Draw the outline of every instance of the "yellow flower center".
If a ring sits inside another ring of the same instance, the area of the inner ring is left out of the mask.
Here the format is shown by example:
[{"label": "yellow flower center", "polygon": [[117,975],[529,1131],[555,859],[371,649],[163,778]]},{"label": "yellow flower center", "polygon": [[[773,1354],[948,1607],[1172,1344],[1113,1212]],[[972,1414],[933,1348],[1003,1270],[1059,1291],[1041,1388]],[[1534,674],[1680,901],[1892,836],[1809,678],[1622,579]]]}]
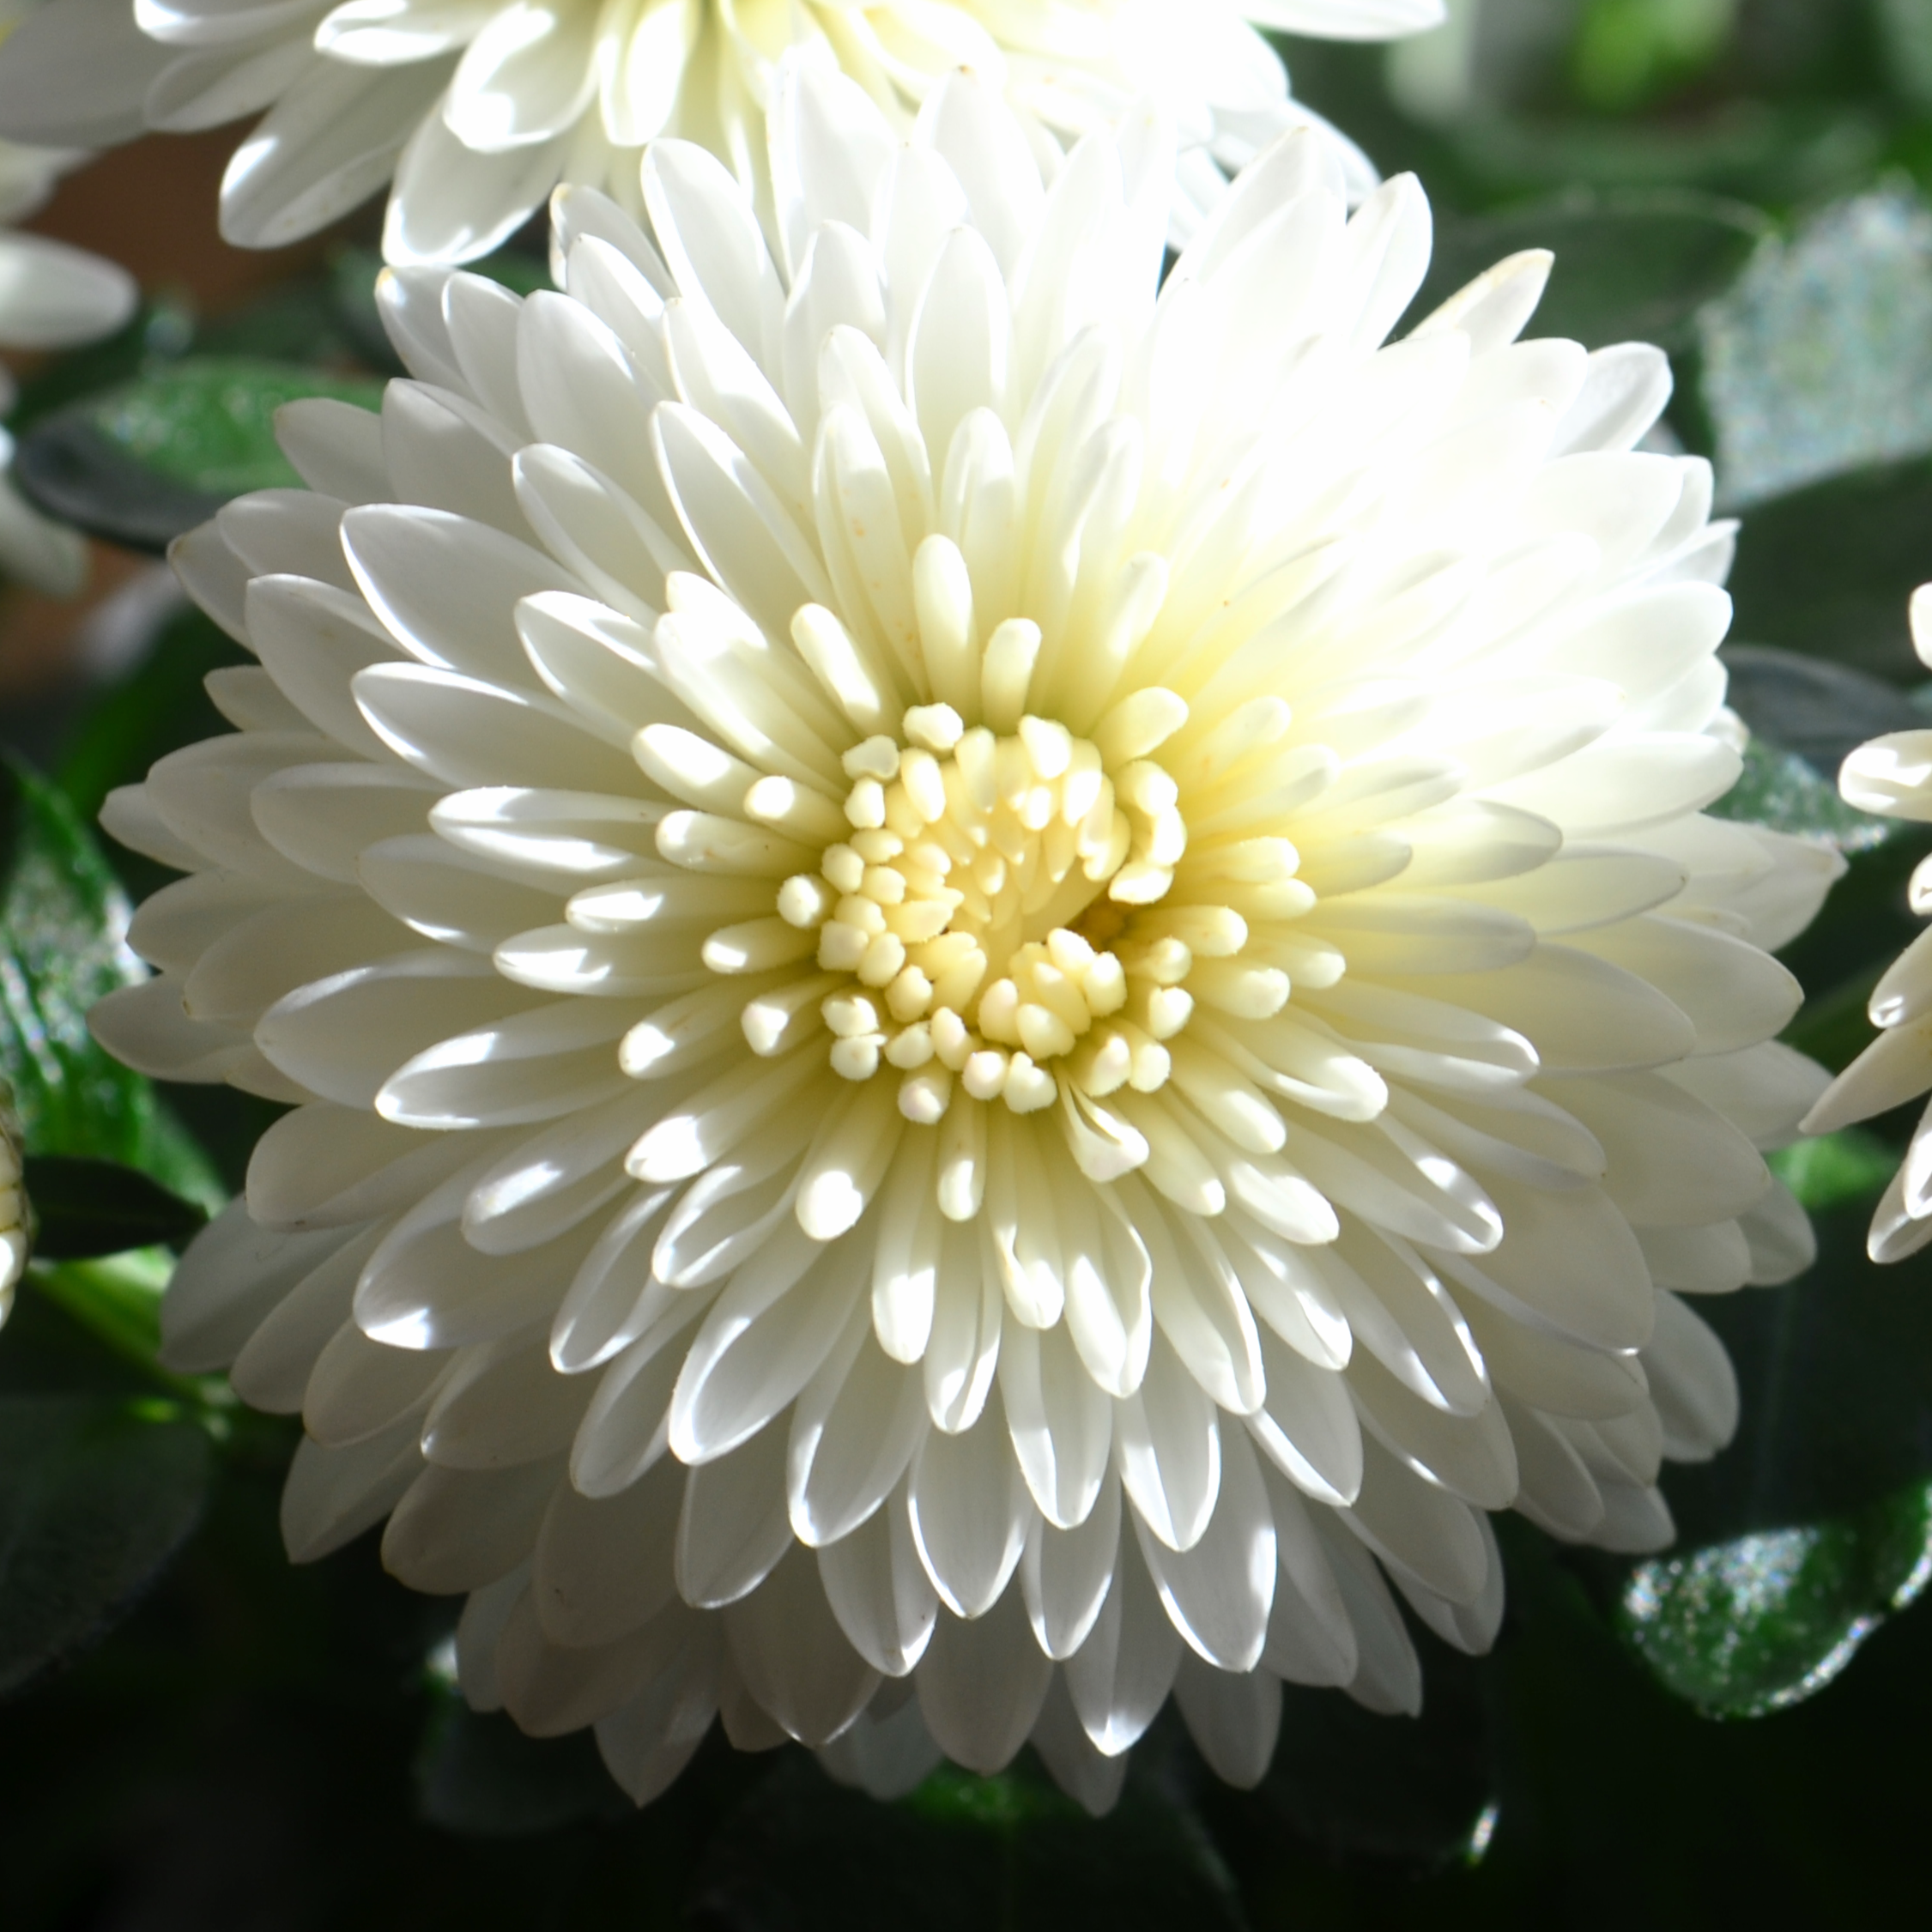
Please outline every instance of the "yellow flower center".
[{"label": "yellow flower center", "polygon": [[971,1096],[1029,1112],[1053,1103],[1058,1072],[1096,1095],[1130,1084],[1151,1091],[1167,1078],[1168,1057],[1158,1043],[1185,1024],[1192,1002],[1178,984],[1191,963],[1186,948],[1162,937],[1136,938],[1135,912],[1165,898],[1187,842],[1172,778],[1147,757],[1108,762],[1099,748],[1051,720],[1023,715],[1009,734],[966,725],[949,705],[909,709],[898,737],[874,736],[846,753],[848,836],[826,848],[818,874],[792,877],[779,892],[779,912],[796,927],[818,926],[821,970],[848,978],[821,1002],[833,1069],[849,1080],[869,1079],[886,1063],[904,1072],[899,1105],[911,1120],[937,1121],[949,1105],[955,1081]]}]

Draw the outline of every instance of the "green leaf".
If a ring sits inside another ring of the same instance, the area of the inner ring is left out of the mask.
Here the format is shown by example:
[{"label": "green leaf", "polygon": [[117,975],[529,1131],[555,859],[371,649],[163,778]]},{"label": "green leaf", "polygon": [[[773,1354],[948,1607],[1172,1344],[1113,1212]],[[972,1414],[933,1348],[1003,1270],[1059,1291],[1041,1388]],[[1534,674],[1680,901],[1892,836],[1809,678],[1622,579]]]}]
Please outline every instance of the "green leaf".
[{"label": "green leaf", "polygon": [[43,510],[91,533],[137,549],[158,550],[239,494],[256,489],[296,486],[300,480],[275,441],[275,410],[295,398],[324,396],[374,409],[380,403],[380,382],[256,357],[197,355],[156,366],[117,389],[71,405],[41,421],[20,443],[15,470],[25,490]]},{"label": "green leaf", "polygon": [[[1808,999],[1781,1039],[1835,1074],[1849,1065],[1876,1036],[1868,1014],[1868,1001],[1890,960],[1889,954]],[[1842,932],[1854,923],[1834,913],[1831,920],[1832,934]]]},{"label": "green leaf", "polygon": [[1620,1605],[1622,1633],[1663,1684],[1711,1717],[1750,1717],[1784,1709],[1814,1694],[1838,1675],[1887,1611],[1911,1603],[1932,1576],[1932,1488],[1918,1485],[1840,1520],[1761,1532],[1643,1564],[1632,1574]]},{"label": "green leaf", "polygon": [[1765,500],[1822,477],[1932,450],[1932,215],[1913,193],[1889,188],[1841,202],[1809,219],[1789,243],[1767,246],[1729,294],[1702,314],[1703,400],[1715,433],[1720,498],[1732,506]]},{"label": "green leaf", "polygon": [[1899,1165],[1898,1154],[1875,1136],[1861,1129],[1849,1129],[1815,1138],[1800,1141],[1765,1157],[1772,1172],[1810,1213],[1820,1214],[1851,1203],[1873,1204]]},{"label": "green leaf", "polygon": [[[1805,760],[1819,776],[1832,784],[1846,754],[1871,738],[1901,730],[1923,728],[1926,718],[1911,696],[1871,674],[1817,657],[1772,646],[1731,643],[1720,652],[1729,677],[1728,700],[1755,735]],[[1889,822],[1871,819],[1873,827]]]},{"label": "green leaf", "polygon": [[143,1170],[175,1193],[212,1208],[223,1193],[204,1156],[162,1107],[151,1082],[116,1063],[94,1041],[86,1027],[86,1010],[103,994],[146,978],[145,969],[125,946],[129,905],[94,841],[59,792],[15,762],[6,767],[15,823],[11,861],[0,889],[0,1069],[13,1083],[30,1152],[111,1160]]},{"label": "green leaf", "polygon": [[1745,748],[1742,772],[1734,788],[1708,809],[1711,815],[1811,839],[1847,853],[1866,851],[1886,842],[1898,830],[1894,821],[1867,815],[1845,803],[1834,785],[1827,782],[1806,759],[1755,736]]},{"label": "green leaf", "polygon": [[1591,348],[1633,339],[1672,346],[1685,342],[1696,310],[1731,284],[1772,230],[1765,217],[1749,206],[1704,195],[1674,191],[1596,192],[1581,191],[1505,215],[1445,224],[1438,239],[1428,279],[1411,312],[1419,318],[1481,272],[1517,251],[1541,247],[1554,251],[1557,263],[1533,326],[1535,336],[1573,337]]},{"label": "green leaf", "polygon": [[94,1642],[125,1613],[185,1541],[199,1519],[208,1481],[210,1450],[204,1432],[167,1406],[82,1398],[15,1396],[0,1400],[0,1694],[9,1693]]},{"label": "green leaf", "polygon": [[1908,882],[1928,851],[1928,830],[1921,826],[1887,821],[1891,835],[1872,845],[1845,847],[1849,869],[1832,888],[1824,908],[1808,930],[1781,951],[1780,959],[1806,989],[1807,1002],[1786,1030],[1785,1039],[1835,1070],[1849,1063],[1874,1036],[1865,1009],[1873,989],[1896,957],[1923,931],[1923,922],[1909,909]]},{"label": "green leaf", "polygon": [[165,1248],[130,1249],[110,1257],[60,1262],[36,1259],[28,1280],[44,1298],[64,1310],[110,1349],[141,1370],[146,1378],[206,1405],[221,1406],[226,1384],[217,1376],[192,1380],[175,1378],[157,1366],[160,1339],[160,1309],[175,1260]]},{"label": "green leaf", "polygon": [[1664,93],[1710,64],[1725,47],[1735,27],[1735,0],[1590,0],[1572,53],[1572,71],[1579,97],[1596,106],[1614,110],[1636,106]]},{"label": "green leaf", "polygon": [[1911,594],[1932,572],[1932,464],[1922,459],[1856,471],[1820,482],[1753,508],[1745,519],[1729,588],[1735,605],[1735,634],[1849,665],[1904,687],[1918,684],[1926,675],[1912,648],[1906,617]]},{"label": "green leaf", "polygon": [[136,1169],[109,1161],[58,1155],[29,1155],[25,1163],[25,1184],[35,1220],[33,1251],[37,1258],[51,1261],[94,1258],[157,1245],[181,1246],[205,1224],[207,1214],[199,1206],[185,1201]]}]

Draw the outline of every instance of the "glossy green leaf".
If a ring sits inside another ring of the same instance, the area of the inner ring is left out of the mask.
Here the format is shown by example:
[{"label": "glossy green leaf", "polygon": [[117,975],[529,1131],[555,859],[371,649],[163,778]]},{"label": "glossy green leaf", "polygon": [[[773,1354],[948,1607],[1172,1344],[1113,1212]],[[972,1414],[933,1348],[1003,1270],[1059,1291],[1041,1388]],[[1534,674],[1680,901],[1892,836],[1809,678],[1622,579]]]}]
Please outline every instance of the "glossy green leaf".
[{"label": "glossy green leaf", "polygon": [[1569,336],[1593,348],[1635,339],[1673,345],[1684,338],[1697,309],[1730,285],[1771,231],[1758,211],[1740,203],[1682,191],[1593,193],[1584,190],[1504,215],[1446,224],[1439,234],[1427,282],[1412,312],[1419,318],[1491,265],[1523,249],[1553,250],[1557,263],[1530,332],[1539,336]]},{"label": "glossy green leaf", "polygon": [[180,1198],[138,1170],[111,1161],[61,1155],[29,1155],[25,1164],[25,1183],[35,1221],[33,1253],[46,1261],[90,1259],[157,1245],[181,1246],[207,1222],[203,1208]]},{"label": "glossy green leaf", "polygon": [[257,357],[194,355],[151,368],[114,391],[70,405],[39,422],[21,442],[15,468],[23,488],[43,510],[85,530],[135,548],[159,549],[239,494],[255,489],[296,486],[300,480],[275,441],[272,418],[282,404],[300,397],[327,397],[374,408],[380,401],[379,382]]},{"label": "glossy green leaf", "polygon": [[380,405],[379,386],[366,379],[330,376],[316,370],[253,358],[197,356],[181,360],[92,404],[89,418],[98,431],[139,467],[171,481],[225,498],[251,489],[299,486],[300,480],[274,440],[273,415],[284,403],[302,397],[325,397],[373,408]]},{"label": "glossy green leaf", "polygon": [[185,1541],[200,1517],[209,1475],[209,1454],[206,1435],[170,1407],[70,1397],[15,1396],[0,1399],[0,1695],[11,1691],[91,1644],[127,1611]]},{"label": "glossy green leaf", "polygon": [[1827,207],[1807,221],[1790,242],[1768,246],[1729,294],[1707,308],[1699,319],[1704,366],[1703,398],[1715,433],[1720,499],[1733,506],[1765,500],[1823,477],[1932,450],[1932,213],[1911,193],[1887,188]]},{"label": "glossy green leaf", "polygon": [[1626,1638],[1667,1687],[1713,1717],[1749,1717],[1782,1710],[1815,1694],[1838,1675],[1887,1612],[1911,1603],[1932,1576],[1932,1488],[1919,1485],[1841,1520],[1761,1532],[1639,1565],[1621,1598],[1621,1626]]},{"label": "glossy green leaf", "polygon": [[15,764],[5,778],[11,808],[11,849],[0,891],[0,1069],[14,1086],[30,1152],[112,1160],[142,1169],[176,1193],[209,1208],[219,1204],[222,1192],[203,1155],[162,1107],[151,1082],[115,1063],[91,1038],[84,1020],[88,1007],[106,992],[146,978],[146,970],[125,946],[129,904],[93,839],[58,790]]}]

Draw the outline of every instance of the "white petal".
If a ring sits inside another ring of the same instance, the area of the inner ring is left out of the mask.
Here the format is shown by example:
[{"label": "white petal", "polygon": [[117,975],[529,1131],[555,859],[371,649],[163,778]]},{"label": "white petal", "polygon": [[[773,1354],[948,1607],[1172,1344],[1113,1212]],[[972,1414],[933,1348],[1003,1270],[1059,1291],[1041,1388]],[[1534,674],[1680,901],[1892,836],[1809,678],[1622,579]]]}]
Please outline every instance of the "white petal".
[{"label": "white petal", "polygon": [[394,636],[425,665],[445,667],[512,688],[529,688],[533,681],[512,616],[518,599],[543,591],[578,590],[582,587],[543,554],[500,531],[446,512],[384,505],[353,510],[342,520],[342,542],[360,589]]},{"label": "white petal", "polygon": [[509,237],[539,205],[563,172],[570,144],[569,136],[486,156],[463,147],[439,112],[428,112],[404,124],[414,130],[394,166],[396,179],[383,233],[384,259],[400,267],[472,259],[488,253]]},{"label": "white petal", "polygon": [[1033,1643],[1019,1590],[1010,1589],[994,1608],[972,1622],[943,1613],[915,1673],[920,1710],[930,1731],[948,1757],[967,1769],[988,1776],[1005,1767],[1023,1744],[1041,1708],[1054,1669]]},{"label": "white petal", "polygon": [[1277,1552],[1272,1511],[1255,1452],[1244,1433],[1230,1430],[1223,1439],[1221,1480],[1213,1516],[1200,1540],[1184,1553],[1168,1549],[1136,1517],[1142,1552],[1169,1616],[1193,1649],[1218,1669],[1243,1673],[1254,1670],[1263,1649],[1275,1587]]},{"label": "white petal", "polygon": [[129,140],[142,130],[141,105],[153,76],[173,57],[172,51],[152,42],[136,28],[125,0],[68,0],[65,4],[37,9],[15,26],[7,63],[0,70],[0,112],[10,140],[56,148],[94,147]]},{"label": "white petal", "polygon": [[175,1269],[161,1311],[162,1353],[171,1371],[186,1374],[208,1372],[232,1363],[257,1327],[295,1287],[345,1244],[348,1235],[335,1228],[304,1233],[270,1231],[254,1222],[245,1202],[236,1201],[196,1237]]},{"label": "white petal", "polygon": [[1016,1459],[1038,1507],[1057,1530],[1070,1530],[1087,1521],[1106,1481],[1113,1421],[1108,1397],[1087,1374],[1064,1327],[1057,1324],[1043,1333],[1017,1322],[1003,1331],[999,1363],[1000,1384]]},{"label": "white petal", "polygon": [[1003,1408],[994,1400],[972,1427],[955,1436],[935,1430],[923,1440],[911,1468],[910,1497],[911,1528],[919,1555],[942,1602],[954,1616],[970,1619],[984,1616],[1006,1589],[1021,1555],[1033,1508],[1010,1444]]},{"label": "white petal", "polygon": [[847,1641],[827,1601],[817,1562],[811,1553],[796,1545],[755,1591],[729,1606],[724,1621],[731,1655],[747,1689],[789,1734],[812,1748],[824,1745],[846,1728],[870,1699],[881,1679]]},{"label": "white petal", "polygon": [[1166,1701],[1184,1647],[1148,1576],[1136,1537],[1123,1537],[1106,1601],[1086,1642],[1061,1668],[1081,1725],[1095,1747],[1108,1756],[1120,1755],[1138,1741]]},{"label": "white petal", "polygon": [[1237,1789],[1250,1790],[1261,1783],[1271,1762],[1281,1723],[1281,1679],[1261,1669],[1238,1675],[1208,1666],[1194,1656],[1184,1656],[1176,1677],[1175,1698],[1195,1742],[1216,1775]]},{"label": "white petal", "polygon": [[552,1367],[542,1331],[513,1335],[461,1353],[439,1389],[423,1423],[423,1451],[432,1463],[446,1469],[489,1470],[558,1457],[567,1449],[592,1392],[587,1381],[562,1376]]},{"label": "white petal", "polygon": [[1137,1515],[1162,1542],[1177,1551],[1193,1547],[1205,1532],[1213,1511],[1220,1479],[1221,1446],[1215,1408],[1164,1342],[1152,1349],[1146,1381],[1136,1393],[1116,1402],[1114,1436],[1114,1463]]},{"label": "white petal", "polygon": [[329,224],[360,203],[389,179],[405,141],[435,94],[436,76],[412,67],[374,73],[319,61],[309,67],[237,150],[222,180],[220,221],[224,239],[239,246],[284,245]]},{"label": "white petal", "polygon": [[930,1641],[939,1611],[939,1600],[916,1549],[903,1483],[886,1505],[842,1540],[818,1552],[820,1569],[828,1602],[850,1641],[871,1666],[889,1678],[903,1678],[912,1670]]},{"label": "white petal", "polygon": [[507,1573],[526,1560],[561,1471],[554,1463],[538,1463],[500,1472],[457,1471],[431,1466],[415,1480],[392,1512],[382,1542],[385,1566],[410,1587],[439,1595],[478,1589]]},{"label": "white petal", "polygon": [[414,1418],[405,1418],[391,1430],[348,1448],[330,1450],[306,1438],[298,1444],[282,1494],[280,1521],[284,1543],[294,1562],[315,1561],[348,1543],[386,1515],[422,1467]]},{"label": "white petal", "polygon": [[130,316],[137,294],[126,273],[107,262],[42,236],[9,233],[0,234],[0,341],[10,348],[30,349],[64,347],[110,333]]},{"label": "white petal", "polygon": [[700,1608],[718,1608],[747,1595],[766,1577],[793,1541],[786,1511],[784,1476],[787,1431],[775,1423],[732,1453],[688,1472],[675,1548],[676,1584],[684,1601]]},{"label": "white petal", "polygon": [[592,1647],[613,1641],[653,1619],[676,1594],[671,1560],[684,1488],[684,1474],[674,1460],[665,1459],[616,1498],[597,1501],[583,1496],[567,1481],[554,1488],[536,1543],[530,1587],[543,1632],[552,1641],[573,1647]]},{"label": "white petal", "polygon": [[887,1357],[873,1336],[870,1310],[862,1299],[855,1307],[839,1345],[801,1394],[794,1411],[788,1469],[791,1523],[802,1542],[821,1547],[839,1541],[875,1511],[903,1474],[927,1426],[923,1387],[918,1374]]}]

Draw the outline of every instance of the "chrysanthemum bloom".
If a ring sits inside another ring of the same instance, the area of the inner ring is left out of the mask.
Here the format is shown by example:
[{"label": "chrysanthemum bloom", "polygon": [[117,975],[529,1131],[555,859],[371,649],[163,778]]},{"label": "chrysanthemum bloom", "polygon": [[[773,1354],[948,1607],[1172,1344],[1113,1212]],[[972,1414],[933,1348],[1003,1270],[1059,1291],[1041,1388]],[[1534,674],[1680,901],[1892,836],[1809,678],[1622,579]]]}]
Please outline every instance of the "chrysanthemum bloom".
[{"label": "chrysanthemum bloom", "polygon": [[[111,333],[130,316],[138,296],[132,280],[117,266],[51,239],[0,227],[0,349],[35,351],[72,346]],[[0,573],[58,595],[73,594],[85,577],[85,546],[75,533],[43,518],[20,497],[4,474],[14,453],[11,439],[0,429]],[[20,219],[43,203],[72,156],[21,148],[0,141],[0,224]],[[11,376],[0,366],[0,415],[10,409],[15,394]]]},{"label": "chrysanthemum bloom", "polygon": [[[1069,142],[1151,94],[1177,122],[1186,155],[1172,180],[1175,235],[1184,239],[1235,170],[1286,126],[1328,124],[1292,100],[1282,65],[1256,26],[1335,39],[1385,39],[1437,24],[1440,0],[46,0],[0,51],[0,134],[87,148],[126,139],[144,129],[194,130],[270,110],[236,152],[221,189],[222,233],[242,246],[278,246],[330,223],[394,178],[384,248],[393,263],[458,262],[486,253],[518,229],[560,180],[606,186],[635,213],[639,148],[661,134],[693,141],[722,156],[767,214],[771,192],[764,121],[778,59],[794,44],[827,49],[902,131],[942,76],[962,63],[1001,84],[1038,143]],[[1375,176],[1355,148],[1329,129],[1361,191]]]},{"label": "chrysanthemum bloom", "polygon": [[387,279],[384,312],[409,366],[377,419],[329,403],[294,405],[282,433],[312,489],[245,498],[179,549],[186,584],[261,659],[216,687],[239,732],[173,755],[106,815],[118,837],[192,874],[142,909],[132,937],[161,976],[96,1008],[99,1034],[135,1065],[300,1103],[260,1143],[246,1194],[185,1258],[165,1308],[169,1356],[307,1424],[285,1503],[291,1550],[314,1557],[386,1516],[385,1561],[419,1589],[469,1594],[458,1644],[467,1695],[542,1734],[593,1723],[615,1775],[641,1800],[670,1779],[713,1719],[748,1747],[795,1735],[878,1791],[950,1758],[990,1770],[1032,1739],[1069,1789],[1099,1807],[1170,1688],[1218,1770],[1251,1781],[1269,1761],[1284,1677],[1413,1710],[1420,1680],[1389,1584],[1452,1644],[1488,1644],[1502,1587],[1487,1512],[1515,1505],[1560,1535],[1632,1551],[1669,1538],[1658,1459],[1708,1456],[1732,1429],[1735,1390],[1722,1348],[1680,1297],[1791,1274],[1809,1233],[1757,1151],[1789,1136],[1823,1077],[1772,1040],[1798,992],[1767,954],[1811,916],[1832,857],[1699,812],[1737,772],[1717,661],[1729,546],[1702,463],[1632,453],[1669,387],[1658,352],[1515,342],[1549,263],[1518,257],[1385,348],[1426,266],[1430,218],[1412,179],[1378,191],[1351,221],[1332,148],[1301,134],[1270,147],[1158,288],[1176,146],[1152,112],[1083,139],[1050,185],[996,94],[955,77],[903,143],[851,82],[792,65],[772,119],[781,254],[721,165],[681,142],[646,151],[647,236],[595,191],[556,199],[560,294],[421,270]]},{"label": "chrysanthemum bloom", "polygon": [[[1802,1123],[1804,1133],[1822,1135],[1889,1111],[1932,1090],[1932,931],[1910,945],[1880,981],[1870,998],[1868,1014],[1881,1034],[1837,1079]],[[1881,736],[1848,754],[1840,769],[1839,785],[1846,802],[1868,812],[1913,821],[1932,821],[1932,730]],[[1932,1107],[1917,1125],[1907,1157],[1875,1209],[1868,1245],[1871,1257],[1882,1263],[1899,1260],[1932,1244]],[[1932,668],[1932,584],[1916,591],[1909,610],[1914,645],[1921,662]],[[1932,912],[1932,859],[1916,869],[1909,887],[1909,904],[1915,913]]]},{"label": "chrysanthemum bloom", "polygon": [[31,1245],[30,1211],[24,1189],[22,1130],[10,1083],[0,1076],[0,1324],[10,1315],[15,1290],[26,1269]]}]

